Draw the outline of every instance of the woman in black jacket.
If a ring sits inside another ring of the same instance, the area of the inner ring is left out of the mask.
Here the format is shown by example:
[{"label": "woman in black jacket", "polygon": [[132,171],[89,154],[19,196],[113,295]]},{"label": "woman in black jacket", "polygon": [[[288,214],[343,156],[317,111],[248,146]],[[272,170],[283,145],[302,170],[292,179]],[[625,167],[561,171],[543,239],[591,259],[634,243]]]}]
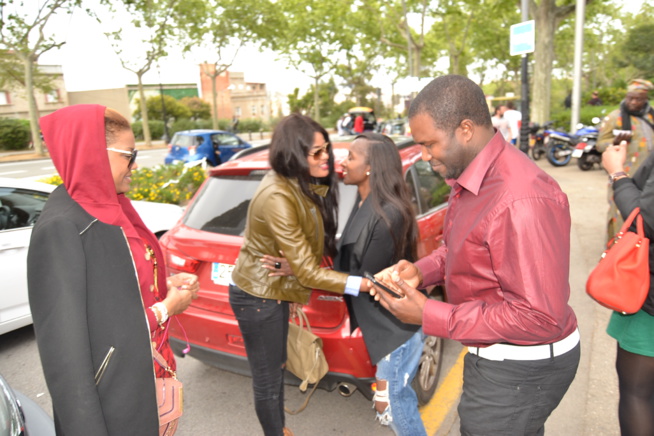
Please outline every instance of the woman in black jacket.
[{"label": "woman in black jacket", "polygon": [[[358,196],[338,244],[338,254],[334,260],[334,269],[359,277],[365,272],[374,274],[396,263],[401,259],[417,259],[416,249],[418,234],[415,214],[403,176],[401,159],[396,146],[391,139],[378,133],[367,132],[356,137],[350,148],[348,157],[342,164],[345,184],[356,185],[358,189]],[[419,326],[403,324],[366,293],[355,297],[346,295],[353,329],[357,327],[361,329],[372,363],[376,365],[377,388],[374,400],[378,418],[383,425],[390,425],[397,435],[417,436],[426,434],[418,409],[417,397],[410,384],[416,374],[423,345],[423,335]],[[283,263],[283,259],[264,255],[263,265],[277,276],[285,273],[275,271],[272,266],[276,262]],[[287,271],[285,264],[281,271]]]},{"label": "woman in black jacket", "polygon": [[[36,338],[45,378],[52,400],[56,433],[60,436],[157,436],[161,430],[154,377],[170,377],[171,373],[153,361],[153,343],[174,371],[175,362],[166,334],[169,318],[184,311],[200,289],[196,275],[185,273],[167,276],[164,270],[163,255],[156,236],[149,231],[125,195],[130,188],[132,171],[137,167],[135,141],[129,122],[117,112],[100,105],[72,105],[41,118],[40,123],[52,160],[63,182],[50,196],[32,232],[27,261],[28,291]],[[178,421],[172,421],[165,435],[174,433]]]},{"label": "woman in black jacket", "polygon": [[[622,436],[654,434],[654,281],[651,277],[654,261],[654,244],[650,244],[649,254],[650,272],[650,292],[640,312],[629,315],[623,315],[614,311],[606,332],[618,341],[616,367],[618,375],[620,396],[619,405],[619,419]],[[654,237],[654,154],[650,154],[631,179],[624,170],[627,146],[624,140],[621,145],[610,147],[603,153],[602,160],[603,166],[610,175],[610,179],[613,189],[613,199],[622,216],[625,220],[636,207],[640,207],[646,236],[651,239]]]}]

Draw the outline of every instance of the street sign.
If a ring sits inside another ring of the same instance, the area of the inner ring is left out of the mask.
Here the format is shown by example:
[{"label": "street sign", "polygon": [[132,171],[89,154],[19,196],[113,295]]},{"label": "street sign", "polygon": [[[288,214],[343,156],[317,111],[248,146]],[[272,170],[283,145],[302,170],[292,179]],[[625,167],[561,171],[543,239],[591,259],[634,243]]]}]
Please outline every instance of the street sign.
[{"label": "street sign", "polygon": [[533,53],[535,46],[535,20],[530,20],[510,26],[510,55],[512,56]]}]

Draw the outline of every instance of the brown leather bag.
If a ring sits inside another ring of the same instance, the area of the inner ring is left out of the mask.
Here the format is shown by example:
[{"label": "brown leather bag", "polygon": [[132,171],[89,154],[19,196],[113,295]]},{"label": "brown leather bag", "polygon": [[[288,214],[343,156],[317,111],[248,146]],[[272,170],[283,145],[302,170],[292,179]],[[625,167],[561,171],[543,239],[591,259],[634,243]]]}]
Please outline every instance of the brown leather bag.
[{"label": "brown leather bag", "polygon": [[[649,292],[650,284],[649,255],[649,240],[644,236],[643,221],[639,208],[635,208],[627,219],[620,230],[613,239],[609,241],[607,250],[603,253],[599,263],[590,274],[586,284],[586,292],[600,304],[612,310],[626,314],[633,314],[640,310]],[[636,218],[637,233],[630,232],[629,228]]]},{"label": "brown leather bag", "polygon": [[159,410],[160,436],[170,436],[174,435],[177,429],[180,418],[183,412],[183,393],[182,382],[176,379],[176,372],[172,370],[162,355],[153,347],[152,351],[154,360],[166,370],[172,377],[156,378],[156,390],[158,410]]}]

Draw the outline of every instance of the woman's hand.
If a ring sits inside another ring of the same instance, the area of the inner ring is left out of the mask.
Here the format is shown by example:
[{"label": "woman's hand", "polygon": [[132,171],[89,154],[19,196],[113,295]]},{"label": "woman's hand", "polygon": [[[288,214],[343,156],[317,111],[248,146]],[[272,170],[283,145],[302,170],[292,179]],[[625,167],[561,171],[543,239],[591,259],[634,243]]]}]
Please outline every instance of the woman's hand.
[{"label": "woman's hand", "polygon": [[169,316],[180,314],[190,305],[191,301],[198,298],[199,286],[198,278],[196,275],[187,273],[180,273],[167,278],[167,286],[168,292],[166,297],[163,302],[168,310]]},{"label": "woman's hand", "polygon": [[297,311],[302,310],[303,305],[301,303],[297,303],[293,302],[289,304],[289,314],[291,318],[294,318],[298,316],[297,313]]},{"label": "woman's hand", "polygon": [[260,260],[262,267],[271,271],[271,273],[267,276],[271,277],[282,276],[293,276],[294,274],[287,260],[284,256],[283,252],[280,250],[281,257],[276,257],[269,255],[264,255]]},{"label": "woman's hand", "polygon": [[612,146],[608,147],[602,154],[602,164],[607,173],[610,174],[624,170],[624,164],[626,160],[627,142],[623,140],[620,145]]}]

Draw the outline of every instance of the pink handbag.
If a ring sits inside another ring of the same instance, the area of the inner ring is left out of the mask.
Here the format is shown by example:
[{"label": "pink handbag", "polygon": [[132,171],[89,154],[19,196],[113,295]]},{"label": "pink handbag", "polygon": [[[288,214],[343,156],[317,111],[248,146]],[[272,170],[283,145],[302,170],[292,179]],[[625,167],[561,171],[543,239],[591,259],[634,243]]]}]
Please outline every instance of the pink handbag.
[{"label": "pink handbag", "polygon": [[171,374],[171,377],[161,378],[156,378],[156,391],[158,410],[159,410],[160,436],[170,436],[174,435],[178,427],[179,419],[182,415],[183,411],[183,393],[182,382],[176,379],[176,372],[171,369],[166,361],[160,353],[153,347],[153,357],[155,361]]}]

